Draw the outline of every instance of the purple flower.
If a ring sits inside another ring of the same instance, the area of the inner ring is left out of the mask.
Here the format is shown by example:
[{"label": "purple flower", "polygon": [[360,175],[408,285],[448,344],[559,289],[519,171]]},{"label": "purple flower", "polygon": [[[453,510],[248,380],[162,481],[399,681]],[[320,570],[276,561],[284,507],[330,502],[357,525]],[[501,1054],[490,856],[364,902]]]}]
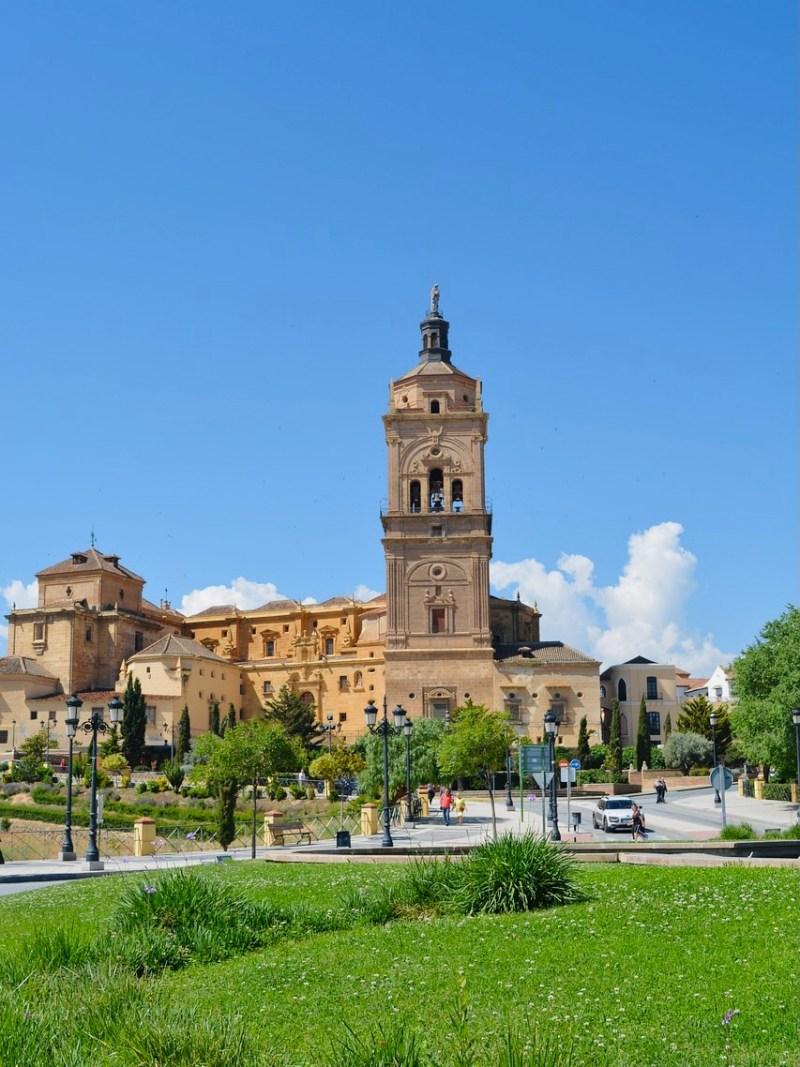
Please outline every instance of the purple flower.
[{"label": "purple flower", "polygon": [[143,889],[144,893],[150,895],[156,893],[156,886],[149,884],[144,884]]},{"label": "purple flower", "polygon": [[186,834],[186,839],[189,840],[194,841],[196,838],[197,831],[191,831]]},{"label": "purple flower", "polygon": [[740,1009],[729,1009],[724,1015],[722,1021],[723,1026],[729,1025],[734,1017],[740,1014]]}]

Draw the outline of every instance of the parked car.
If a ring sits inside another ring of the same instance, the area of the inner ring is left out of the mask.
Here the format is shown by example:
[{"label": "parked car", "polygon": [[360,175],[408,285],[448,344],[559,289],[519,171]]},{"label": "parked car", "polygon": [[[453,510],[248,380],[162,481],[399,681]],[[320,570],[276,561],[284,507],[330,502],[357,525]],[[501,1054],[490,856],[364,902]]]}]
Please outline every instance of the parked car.
[{"label": "parked car", "polygon": [[598,799],[592,809],[592,824],[595,829],[601,828],[606,832],[621,829],[632,829],[632,801],[630,797],[614,796],[605,796]]}]

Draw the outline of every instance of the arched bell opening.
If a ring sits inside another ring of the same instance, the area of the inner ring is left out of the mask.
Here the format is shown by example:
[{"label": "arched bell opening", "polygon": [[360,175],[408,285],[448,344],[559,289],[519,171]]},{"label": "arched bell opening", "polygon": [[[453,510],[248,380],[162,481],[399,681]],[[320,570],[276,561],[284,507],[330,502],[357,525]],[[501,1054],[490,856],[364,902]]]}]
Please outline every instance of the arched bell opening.
[{"label": "arched bell opening", "polygon": [[429,472],[429,504],[431,512],[439,512],[444,511],[445,498],[444,497],[444,482],[442,469],[434,468]]},{"label": "arched bell opening", "polygon": [[419,513],[421,510],[421,486],[419,480],[412,480],[409,485],[409,510],[413,513]]},{"label": "arched bell opening", "polygon": [[454,479],[452,483],[452,507],[453,511],[459,512],[463,510],[463,484],[461,479]]}]

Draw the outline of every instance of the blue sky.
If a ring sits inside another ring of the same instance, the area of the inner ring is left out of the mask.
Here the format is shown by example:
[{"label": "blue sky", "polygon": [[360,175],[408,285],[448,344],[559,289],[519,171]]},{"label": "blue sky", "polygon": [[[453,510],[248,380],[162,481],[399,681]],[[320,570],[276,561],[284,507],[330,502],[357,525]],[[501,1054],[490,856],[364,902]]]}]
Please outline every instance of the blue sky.
[{"label": "blue sky", "polygon": [[496,587],[540,599],[545,637],[569,639],[606,654],[672,655],[699,669],[740,648],[797,593],[796,281],[796,12],[786,0],[760,5],[708,1],[651,5],[627,2],[264,5],[45,3],[7,7],[0,42],[0,103],[4,133],[0,323],[5,470],[0,547],[0,588],[21,603],[36,570],[87,544],[92,526],[101,546],[147,577],[151,599],[228,585],[244,606],[271,589],[300,598],[384,587],[378,509],[386,487],[381,421],[389,380],[414,364],[429,286],[439,282],[456,364],[483,379],[490,424],[488,487],[495,513]]}]

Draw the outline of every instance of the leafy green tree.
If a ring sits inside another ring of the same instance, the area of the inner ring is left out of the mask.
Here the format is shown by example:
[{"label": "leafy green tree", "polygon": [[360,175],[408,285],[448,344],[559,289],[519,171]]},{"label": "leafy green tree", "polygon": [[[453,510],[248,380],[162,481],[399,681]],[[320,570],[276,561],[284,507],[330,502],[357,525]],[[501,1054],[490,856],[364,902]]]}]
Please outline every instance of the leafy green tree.
[{"label": "leafy green tree", "polygon": [[189,754],[191,749],[191,725],[189,711],[186,704],[181,713],[179,721],[176,757],[181,761],[185,760]]},{"label": "leafy green tree", "polygon": [[800,608],[790,605],[782,615],[764,626],[757,641],[746,649],[732,664],[736,702],[731,713],[733,731],[738,745],[748,760],[760,765],[766,779],[772,767],[784,778],[793,777],[795,760],[794,730],[791,721],[791,710],[800,706]]},{"label": "leafy green tree", "polygon": [[99,745],[99,752],[101,757],[109,756],[122,753],[118,724],[114,723],[108,735]]},{"label": "leafy green tree", "polygon": [[664,740],[666,741],[672,733],[672,724],[671,717],[670,713],[667,713],[664,724],[663,730]]},{"label": "leafy green tree", "polygon": [[587,717],[583,716],[580,721],[579,726],[576,751],[577,758],[581,761],[581,766],[585,767],[590,759],[591,753],[589,741],[589,734],[587,721]]},{"label": "leafy green tree", "polygon": [[100,766],[102,770],[111,775],[118,775],[129,770],[129,766],[124,756],[120,753],[111,753],[100,758]]},{"label": "leafy green tree", "polygon": [[[424,783],[441,781],[442,774],[438,758],[439,747],[446,728],[444,721],[418,718],[414,720],[410,743],[411,767],[411,790]],[[379,736],[366,733],[359,738],[352,748],[363,755],[365,764],[359,776],[359,782],[362,789],[374,795],[379,795],[383,781],[383,741]],[[402,733],[396,733],[389,738],[389,775],[390,795],[394,801],[406,791],[406,741]]]},{"label": "leafy green tree", "polygon": [[614,699],[612,703],[611,721],[610,726],[608,748],[606,759],[606,768],[612,773],[612,780],[617,782],[622,780],[623,756],[623,749],[621,737],[621,713],[618,699]]},{"label": "leafy green tree", "polygon": [[328,794],[333,797],[334,785],[337,779],[354,777],[365,768],[365,761],[362,755],[343,744],[337,744],[332,749],[312,761],[309,768],[309,773],[312,778],[321,779],[328,783]]},{"label": "leafy green tree", "polygon": [[[238,793],[242,786],[249,783],[252,787],[252,855],[255,859],[257,811],[256,807],[258,780],[271,777],[279,772],[294,769],[297,765],[297,754],[285,729],[279,725],[267,723],[262,720],[250,720],[229,729],[223,739],[209,734],[213,740],[198,739],[195,750],[206,760],[203,764],[195,766],[195,770],[202,772],[209,787],[218,796],[228,797],[232,787]],[[221,826],[226,810],[227,798],[219,809]]]},{"label": "leafy green tree", "polygon": [[219,701],[214,701],[211,705],[210,712],[210,732],[217,736],[222,736],[220,709]]},{"label": "leafy green tree", "polygon": [[456,710],[453,716],[450,729],[444,735],[439,746],[438,758],[443,773],[448,777],[480,777],[485,781],[489,794],[492,813],[493,837],[497,838],[497,827],[492,774],[505,768],[508,751],[515,738],[514,734],[509,725],[508,713],[491,711],[484,706],[469,704]]},{"label": "leafy green tree", "polygon": [[320,727],[313,705],[307,703],[301,699],[300,695],[284,685],[273,700],[267,702],[265,706],[265,718],[269,722],[282,726],[291,737],[297,737],[305,749],[318,746],[324,732]]},{"label": "leafy green tree", "polygon": [[672,733],[664,745],[663,751],[666,767],[678,767],[685,776],[692,766],[702,766],[710,764],[712,753],[712,743],[700,734],[676,732]]},{"label": "leafy green tree", "polygon": [[141,689],[141,683],[129,673],[123,700],[122,725],[122,752],[126,759],[129,766],[133,768],[142,763],[145,753],[145,738],[147,718],[146,701]]},{"label": "leafy green tree", "polygon": [[178,793],[184,781],[185,774],[180,760],[176,759],[172,759],[164,762],[161,767],[161,772],[167,780],[175,793]]},{"label": "leafy green tree", "polygon": [[724,754],[730,745],[732,738],[729,710],[727,704],[712,704],[704,694],[686,701],[682,706],[677,721],[677,731],[685,733],[696,733],[710,740],[714,739],[710,719],[711,713],[716,713],[718,720],[715,730],[716,734],[716,744],[718,753]]},{"label": "leafy green tree", "polygon": [[[48,750],[48,736],[44,730],[40,730],[23,741],[20,750],[21,754],[13,765],[11,776],[14,781],[35,782],[50,778],[51,772],[49,767],[45,761],[45,757]],[[53,748],[53,741],[49,747]]]},{"label": "leafy green tree", "polygon": [[644,764],[651,765],[651,744],[646,702],[643,694],[640,703],[637,727],[636,750],[636,763],[637,769],[641,769]]}]

